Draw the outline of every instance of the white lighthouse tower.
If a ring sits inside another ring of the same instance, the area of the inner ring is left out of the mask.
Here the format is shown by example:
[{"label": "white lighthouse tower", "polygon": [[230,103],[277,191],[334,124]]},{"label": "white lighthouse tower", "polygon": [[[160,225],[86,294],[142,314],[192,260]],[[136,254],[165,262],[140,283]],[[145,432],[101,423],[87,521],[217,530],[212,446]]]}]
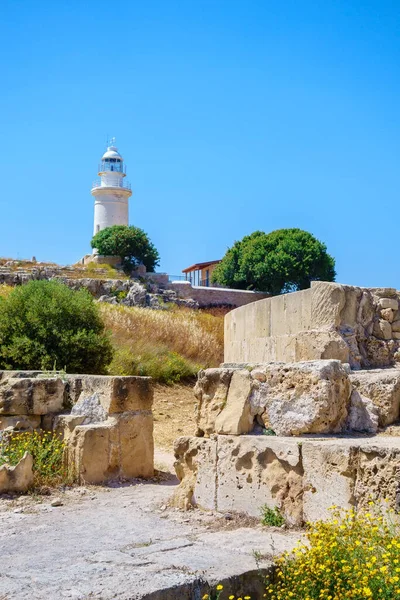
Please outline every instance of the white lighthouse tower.
[{"label": "white lighthouse tower", "polygon": [[94,235],[104,228],[114,225],[129,225],[129,199],[132,194],[131,187],[129,183],[125,181],[126,173],[126,169],[123,163],[123,159],[115,145],[115,138],[112,138],[106,152],[102,156],[98,174],[100,179],[94,182],[90,193],[95,197],[94,216]]}]

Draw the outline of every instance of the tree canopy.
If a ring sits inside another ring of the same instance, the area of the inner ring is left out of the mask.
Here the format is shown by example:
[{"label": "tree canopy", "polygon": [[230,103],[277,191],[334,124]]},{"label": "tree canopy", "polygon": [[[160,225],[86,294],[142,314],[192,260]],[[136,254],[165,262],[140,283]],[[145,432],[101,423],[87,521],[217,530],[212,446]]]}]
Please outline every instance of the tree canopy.
[{"label": "tree canopy", "polygon": [[86,290],[74,291],[58,281],[32,281],[24,285],[16,287],[4,298],[0,298],[0,369],[23,369],[36,370],[65,369],[71,373],[102,374],[112,358],[113,349],[104,327],[97,304]]},{"label": "tree canopy", "polygon": [[120,257],[122,264],[127,268],[135,268],[140,264],[144,264],[148,272],[154,272],[155,268],[159,264],[160,258],[158,251],[143,230],[135,226],[115,225],[107,228],[100,231],[92,238],[91,243],[92,248],[96,248],[99,254],[109,256],[116,256]]},{"label": "tree canopy", "polygon": [[276,230],[268,234],[261,231],[257,231],[236,242],[226,253],[221,262],[214,271],[212,277],[213,282],[233,288],[264,291],[275,295],[292,291],[308,288],[312,280],[335,281],[335,259],[327,253],[326,245],[319,241],[310,233],[300,229],[293,228]]}]

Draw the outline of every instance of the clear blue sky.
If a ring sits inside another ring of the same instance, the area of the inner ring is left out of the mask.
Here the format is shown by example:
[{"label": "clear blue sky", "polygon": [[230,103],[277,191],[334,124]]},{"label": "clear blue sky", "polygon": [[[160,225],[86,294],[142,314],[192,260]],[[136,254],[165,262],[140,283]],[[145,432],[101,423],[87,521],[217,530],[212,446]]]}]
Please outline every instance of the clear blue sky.
[{"label": "clear blue sky", "polygon": [[324,241],[337,262],[338,281],[365,286],[400,286],[399,258],[400,190],[400,2],[396,0],[302,0],[156,0],[116,2],[69,0],[2,0],[0,17],[2,62],[0,103],[1,129],[0,255],[72,263],[88,252],[93,224],[93,199],[89,192],[107,136],[115,136],[135,192],[130,202],[130,222],[146,230],[163,257],[160,269],[175,275],[192,263],[221,257],[233,241],[259,228],[267,232],[282,227],[303,227]]}]

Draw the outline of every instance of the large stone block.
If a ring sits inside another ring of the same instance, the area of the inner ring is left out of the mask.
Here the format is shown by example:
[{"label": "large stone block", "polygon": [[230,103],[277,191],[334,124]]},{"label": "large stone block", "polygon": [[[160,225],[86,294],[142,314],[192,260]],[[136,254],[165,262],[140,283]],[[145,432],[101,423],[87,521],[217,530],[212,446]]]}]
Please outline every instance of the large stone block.
[{"label": "large stone block", "polygon": [[119,476],[119,467],[116,450],[119,446],[117,422],[115,418],[111,418],[104,423],[78,426],[74,429],[73,434],[70,438],[67,445],[69,471],[73,478],[80,483],[85,483],[98,484]]},{"label": "large stone block", "polygon": [[[217,510],[224,512],[229,511],[242,512],[258,518],[261,514],[261,507],[265,505],[271,508],[278,507],[290,525],[300,525],[303,519],[302,510],[302,478],[303,474],[299,444],[296,440],[261,436],[243,436],[239,437],[225,436],[218,436],[217,483]],[[201,482],[201,475],[197,475],[197,482]]]},{"label": "large stone block", "polygon": [[141,477],[146,478],[151,478],[154,474],[154,453],[153,430],[153,418],[152,414],[143,413],[135,415],[131,413],[124,413],[118,417],[119,447],[118,451],[119,457],[120,475],[127,478]]},{"label": "large stone block", "polygon": [[5,378],[0,383],[0,414],[7,415],[42,415],[62,411],[66,397],[65,383],[59,378],[17,378]]},{"label": "large stone block", "polygon": [[354,494],[358,507],[366,506],[369,501],[373,501],[376,503],[386,503],[398,512],[400,511],[400,438],[377,438],[361,445],[358,455],[357,468],[357,476],[355,485]]},{"label": "large stone block", "polygon": [[216,433],[230,435],[239,435],[249,433],[253,428],[254,417],[251,412],[251,408],[249,398],[252,386],[252,380],[248,370],[238,370],[233,372],[230,383],[225,406],[215,419],[215,429]]},{"label": "large stone block", "polygon": [[69,470],[72,476],[81,483],[98,484],[116,478],[151,477],[154,472],[153,425],[152,414],[144,414],[126,413],[109,418],[106,422],[85,425],[78,425],[70,432],[67,428],[69,423],[64,423],[67,442],[67,450]]},{"label": "large stone block", "polygon": [[302,449],[303,471],[304,469],[303,484],[304,491],[303,498],[303,512],[305,521],[326,520],[331,516],[330,507],[336,505],[346,509],[355,505],[354,490],[356,475],[355,450],[344,440],[337,440],[333,442],[328,440],[303,442]]},{"label": "large stone block", "polygon": [[229,387],[233,371],[232,369],[225,369],[211,368],[199,372],[197,382],[194,391],[197,400],[196,413],[197,435],[201,436],[204,435],[208,436],[215,431],[215,420],[226,404]]},{"label": "large stone block", "polygon": [[333,330],[329,331],[319,330],[312,330],[304,332],[300,332],[292,336],[295,348],[293,360],[293,351],[287,354],[287,350],[281,351],[279,360],[286,362],[318,360],[323,359],[335,359],[345,363],[349,362],[349,348],[345,341],[339,333]]},{"label": "large stone block", "polygon": [[391,369],[383,369],[356,371],[351,372],[350,377],[351,384],[356,392],[361,396],[370,400],[376,408],[379,421],[379,426],[386,426],[395,422],[400,417],[400,369],[393,368]]},{"label": "large stone block", "polygon": [[312,325],[313,329],[321,328],[338,327],[341,322],[341,314],[346,302],[346,294],[343,286],[339,284],[326,284],[325,282],[313,281],[311,289],[311,303]]},{"label": "large stone block", "polygon": [[193,437],[179,437],[174,444],[175,468],[180,484],[176,490],[170,502],[173,506],[186,510],[194,505],[204,509],[216,510],[216,495],[217,475],[216,471],[217,457],[217,444],[216,440],[212,439]]},{"label": "large stone block", "polygon": [[82,401],[83,398],[96,394],[104,410],[109,414],[116,414],[128,411],[147,410],[151,410],[153,401],[153,389],[150,377],[139,377],[131,376],[127,377],[107,376],[68,376],[75,395],[75,401]]},{"label": "large stone block", "polygon": [[262,415],[266,413],[266,420],[277,435],[298,435],[306,433],[318,433],[339,432],[343,427],[347,418],[351,388],[347,373],[339,361],[331,360],[282,364],[270,364],[257,367],[257,374],[265,372],[266,382],[254,381],[253,389],[250,399],[253,415]]}]

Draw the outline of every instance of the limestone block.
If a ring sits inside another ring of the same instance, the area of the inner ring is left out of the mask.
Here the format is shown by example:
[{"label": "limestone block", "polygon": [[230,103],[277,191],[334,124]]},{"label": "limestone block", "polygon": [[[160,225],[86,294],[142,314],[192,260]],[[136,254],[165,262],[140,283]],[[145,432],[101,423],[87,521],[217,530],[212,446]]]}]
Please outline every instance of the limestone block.
[{"label": "limestone block", "polygon": [[400,320],[395,320],[392,324],[392,332],[400,332]]},{"label": "limestone block", "polygon": [[0,414],[9,415],[44,415],[48,413],[58,412],[62,412],[65,396],[65,384],[60,378],[8,378],[0,382]]},{"label": "limestone block", "polygon": [[286,362],[303,361],[325,359],[335,359],[344,362],[349,362],[349,350],[348,346],[339,333],[335,331],[310,330],[306,332],[300,332],[294,337],[295,345],[295,356],[294,360],[288,361],[284,355],[280,358]]},{"label": "limestone block", "polygon": [[76,402],[84,403],[85,398],[89,398],[95,395],[103,408],[108,415],[122,413],[128,411],[147,410],[151,410],[153,399],[153,391],[151,378],[147,377],[139,377],[131,376],[127,377],[107,376],[75,376],[75,385],[79,394],[75,392]]},{"label": "limestone block", "polygon": [[208,436],[215,431],[215,420],[225,405],[227,400],[228,391],[233,371],[232,369],[221,369],[216,368],[199,371],[198,378],[194,391],[195,396],[198,402],[196,408],[196,415],[197,435],[201,436],[205,435]]},{"label": "limestone block", "polygon": [[[303,475],[299,443],[292,439],[286,439],[263,436],[242,436],[238,438],[230,436],[218,436],[217,483],[217,509],[222,512],[227,511],[243,512],[253,516],[259,517],[261,507],[265,504],[271,508],[276,506],[280,509],[288,523],[292,525],[300,525],[302,521],[302,479]],[[202,479],[198,474],[198,480]]]},{"label": "limestone block", "polygon": [[363,290],[362,294],[359,301],[357,312],[356,322],[365,328],[369,326],[372,322],[374,318],[375,314],[375,310],[372,295],[369,290]]},{"label": "limestone block", "polygon": [[80,483],[87,483],[98,484],[114,478],[151,477],[153,473],[153,426],[151,414],[141,413],[125,413],[110,418],[105,422],[88,425],[78,425],[68,434],[67,445],[68,464],[71,475]]},{"label": "limestone block", "polygon": [[33,483],[34,474],[33,473],[33,457],[26,451],[24,455],[17,465],[11,466],[4,464],[0,467],[0,493],[13,492],[26,492]]},{"label": "limestone block", "polygon": [[208,509],[212,510],[216,509],[216,485],[217,443],[215,439],[192,437],[179,437],[174,444],[175,468],[177,476],[180,480],[180,484],[174,493],[170,503],[173,506],[186,510],[194,505],[204,509]]},{"label": "limestone block", "polygon": [[91,423],[100,422],[107,420],[108,415],[100,401],[99,394],[96,392],[91,395],[81,394],[78,400],[71,409],[71,415],[75,417],[82,417],[80,424],[84,424],[86,425]]},{"label": "limestone block", "polygon": [[73,431],[73,433],[68,442],[67,450],[69,471],[73,478],[80,483],[100,484],[119,475],[119,467],[117,457],[113,449],[118,447],[118,431],[115,418],[111,418],[102,424],[97,424],[77,426]]},{"label": "limestone block", "polygon": [[269,301],[271,313],[271,324],[270,335],[275,336],[284,335],[288,333],[286,326],[285,307],[286,295],[273,296]]},{"label": "limestone block", "polygon": [[358,371],[350,373],[350,380],[354,390],[358,392],[361,396],[369,399],[376,408],[379,422],[379,426],[383,427],[395,422],[400,417],[400,369],[393,368],[389,369],[379,369]]},{"label": "limestone block", "polygon": [[390,308],[385,308],[387,309],[382,309],[380,312],[380,314],[382,318],[390,323],[392,323],[394,319],[395,312],[394,310]]},{"label": "limestone block", "polygon": [[249,402],[252,380],[248,370],[238,370],[233,372],[227,396],[226,404],[215,420],[215,432],[219,434],[232,435],[239,435],[250,432],[253,428],[254,417],[251,412],[251,407]]},{"label": "limestone block", "polygon": [[339,361],[315,361],[286,364],[278,363],[273,363],[263,366],[266,374],[266,382],[255,385],[249,400],[253,415],[266,413],[271,427],[278,436],[299,435],[303,433],[324,433],[340,431],[344,425],[347,417],[351,387],[347,373]]},{"label": "limestone block", "polygon": [[153,418],[151,414],[143,414],[132,415],[132,413],[124,413],[118,417],[119,443],[118,453],[120,464],[120,476],[130,478],[138,477],[149,478],[154,475],[154,453],[153,430]]},{"label": "limestone block", "polygon": [[341,325],[341,312],[345,305],[346,299],[345,291],[343,286],[339,284],[314,281],[311,286],[311,303],[312,325],[315,329],[319,328],[337,326]]},{"label": "limestone block", "polygon": [[52,428],[64,441],[67,444],[74,431],[77,426],[82,425],[85,419],[85,415],[57,415],[54,419],[52,424]]},{"label": "limestone block", "polygon": [[382,297],[384,298],[379,298],[378,303],[379,307],[382,309],[391,309],[395,311],[397,311],[399,307],[398,301],[397,298],[386,298]]},{"label": "limestone block", "polygon": [[387,502],[390,507],[394,508],[398,511],[400,508],[400,439],[381,438],[378,443],[373,441],[369,444],[362,444],[359,451],[357,475],[354,494],[357,502],[358,507],[366,506],[369,501],[373,501],[378,503],[383,501]]},{"label": "limestone block", "polygon": [[341,325],[345,325],[349,327],[355,327],[357,323],[358,312],[361,299],[362,299],[363,293],[362,289],[357,287],[344,285],[343,287],[345,295],[345,302],[340,314]]},{"label": "limestone block", "polygon": [[370,399],[361,395],[357,390],[353,389],[351,396],[349,411],[345,427],[346,431],[354,431],[374,433],[378,430],[379,416],[377,408]]},{"label": "limestone block", "polygon": [[382,367],[393,366],[395,349],[390,346],[392,340],[386,341],[372,336],[365,339],[364,345],[366,360],[365,366],[377,368]]},{"label": "limestone block", "polygon": [[332,442],[326,440],[317,442],[303,442],[302,449],[303,467],[304,471],[303,480],[303,513],[305,521],[325,520],[331,518],[330,506],[336,505],[346,509],[355,505],[354,493],[356,474],[356,468],[355,453],[350,444],[346,444],[344,440]]},{"label": "limestone block", "polygon": [[305,331],[311,329],[312,325],[311,300],[310,290],[303,290],[296,293],[296,295],[290,293],[285,295],[285,333],[290,334],[295,334],[301,331]]},{"label": "limestone block", "polygon": [[379,339],[386,340],[390,340],[392,336],[392,330],[391,326],[389,322],[383,319],[380,319],[374,323],[373,331],[373,335]]},{"label": "limestone block", "polygon": [[14,430],[25,431],[29,431],[40,428],[41,423],[41,416],[32,416],[22,415],[8,416],[0,415],[0,431],[9,428],[13,428]]}]

